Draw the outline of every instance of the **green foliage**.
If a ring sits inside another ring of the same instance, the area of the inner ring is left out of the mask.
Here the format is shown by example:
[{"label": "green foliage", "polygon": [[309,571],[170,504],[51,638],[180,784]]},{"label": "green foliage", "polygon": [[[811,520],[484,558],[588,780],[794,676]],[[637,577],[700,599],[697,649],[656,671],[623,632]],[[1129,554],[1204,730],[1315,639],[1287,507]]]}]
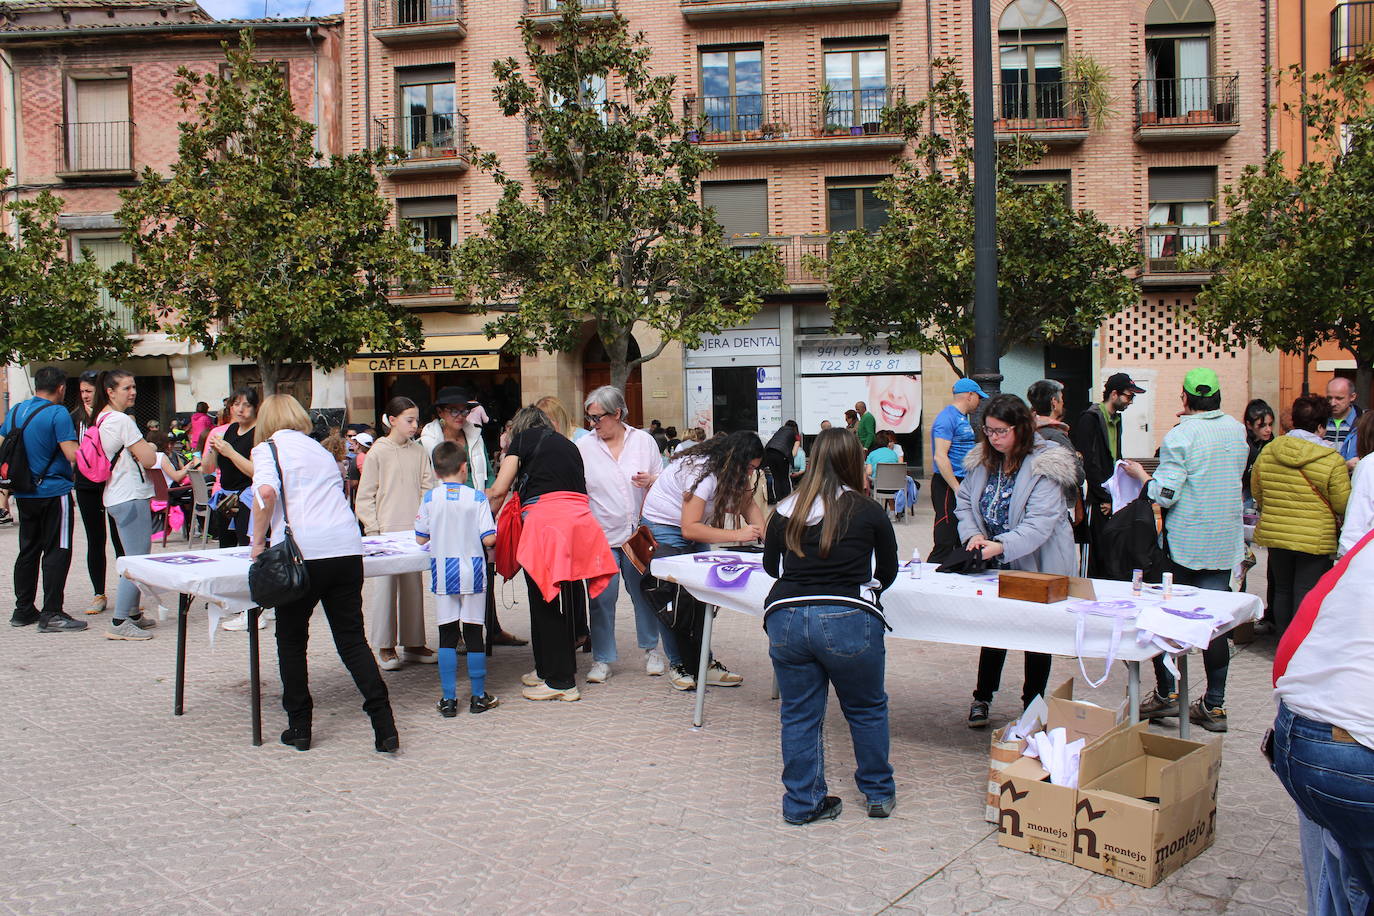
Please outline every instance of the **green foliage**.
[{"label": "green foliage", "polygon": [[338,367],[362,349],[389,352],[420,346],[420,326],[416,317],[387,298],[392,285],[437,285],[434,260],[413,249],[410,234],[387,225],[391,206],[380,196],[373,170],[383,153],[361,153],[324,159],[312,146],[314,127],[295,114],[288,91],[274,65],[255,60],[251,32],[243,32],[237,49],[224,44],[228,66],[222,76],[179,69],[175,94],[194,118],[179,125],[179,156],[168,177],[146,169],[138,185],[124,193],[120,218],[135,261],[115,267],[111,287],[125,302],[148,311],[174,339],[199,342],[210,356],[241,354],[261,366],[265,392],[274,392],[281,367],[288,362],[309,363],[327,371]]},{"label": "green foliage", "polygon": [[[783,272],[775,253],[766,248],[746,257],[728,246],[718,223],[696,199],[699,175],[711,165],[710,157],[684,138],[691,125],[674,116],[674,76],[652,74],[642,34],[630,35],[623,17],[583,20],[577,0],[568,0],[547,49],[528,21],[523,28],[527,67],[512,58],[494,62],[495,98],[507,118],[523,118],[537,142],[530,156],[531,188],[508,176],[493,153],[479,154],[476,163],[491,174],[503,193],[496,208],[481,217],[484,233],[467,238],[455,253],[456,287],[498,317],[486,326],[488,334],[508,334],[511,348],[523,353],[570,350],[581,340],[585,323],[591,322],[610,356],[612,383],[622,388],[631,368],[657,356],[669,340],[695,346],[702,335],[748,319],[759,307],[762,295],[782,288]],[[630,336],[638,324],[659,331],[662,343],[635,359],[628,358]]]},{"label": "green foliage", "polygon": [[[931,62],[940,76],[925,99],[914,103],[899,102],[886,116],[911,142],[915,156],[898,161],[895,173],[876,192],[889,203],[887,223],[874,233],[845,232],[832,239],[827,260],[808,258],[808,265],[829,277],[836,330],[870,336],[890,332],[895,347],[942,355],[961,376],[968,368],[952,355],[960,350],[969,359],[974,328],[973,165],[971,102],[948,58]],[[1016,344],[1039,342],[1086,345],[1102,321],[1132,305],[1136,288],[1125,272],[1139,263],[1134,240],[1097,219],[1089,210],[1072,211],[1057,187],[1017,185],[1014,176],[1044,155],[1038,145],[1019,143],[1000,146],[997,168],[998,295],[1001,308],[1001,352]],[[932,116],[939,128],[933,133],[925,127]]]},{"label": "green foliage", "polygon": [[1096,59],[1086,54],[1072,54],[1065,62],[1064,74],[1069,83],[1068,102],[1072,110],[1083,110],[1095,130],[1103,130],[1118,114],[1115,108],[1116,100],[1110,89],[1112,79],[1111,72]]},{"label": "green foliage", "polygon": [[[1356,358],[1359,390],[1367,393],[1374,378],[1374,99],[1368,81],[1374,50],[1366,49],[1360,60],[1332,71],[1307,75],[1307,102],[1285,106],[1286,113],[1299,115],[1311,126],[1317,155],[1294,172],[1287,169],[1282,152],[1273,153],[1261,166],[1248,166],[1224,198],[1229,212],[1226,238],[1222,245],[1187,258],[1189,269],[1211,270],[1214,277],[1199,294],[1192,318],[1210,339],[1226,346],[1254,342],[1268,349],[1306,353],[1323,341],[1332,340]],[[1281,78],[1298,84],[1303,75],[1296,66]]]},{"label": "green foliage", "polygon": [[[0,209],[6,222],[13,220],[18,238],[0,230],[0,312],[0,364],[77,360],[91,361],[123,358],[129,353],[130,343],[99,303],[100,270],[89,260],[69,261],[65,255],[68,239],[56,223],[63,201],[45,190],[32,199],[6,202]],[[0,168],[0,185],[7,183],[10,173]]]}]

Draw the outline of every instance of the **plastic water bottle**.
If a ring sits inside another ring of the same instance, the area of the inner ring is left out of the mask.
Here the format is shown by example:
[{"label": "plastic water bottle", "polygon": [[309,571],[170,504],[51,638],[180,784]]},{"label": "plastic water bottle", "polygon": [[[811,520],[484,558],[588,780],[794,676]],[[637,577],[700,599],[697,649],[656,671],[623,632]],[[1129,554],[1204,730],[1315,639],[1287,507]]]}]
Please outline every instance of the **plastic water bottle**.
[{"label": "plastic water bottle", "polygon": [[922,560],[918,547],[914,547],[912,557],[910,571],[910,578],[914,580],[922,578]]}]

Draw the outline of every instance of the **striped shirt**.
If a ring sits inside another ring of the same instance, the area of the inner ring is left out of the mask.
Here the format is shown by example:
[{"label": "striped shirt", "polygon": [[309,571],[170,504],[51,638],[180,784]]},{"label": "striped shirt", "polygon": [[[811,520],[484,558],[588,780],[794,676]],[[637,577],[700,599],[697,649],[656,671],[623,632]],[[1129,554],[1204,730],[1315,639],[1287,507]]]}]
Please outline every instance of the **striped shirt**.
[{"label": "striped shirt", "polygon": [[495,533],[495,523],[485,494],[463,484],[444,482],[424,494],[415,522],[415,536],[429,539],[430,556],[431,590],[436,595],[476,594],[486,591],[486,552],[481,539]]},{"label": "striped shirt", "polygon": [[1165,529],[1169,557],[1181,566],[1198,570],[1231,570],[1244,556],[1242,509],[1242,477],[1249,454],[1243,425],[1221,410],[1184,415],[1164,439],[1160,451],[1160,463],[1147,488],[1148,496],[1166,510]]}]

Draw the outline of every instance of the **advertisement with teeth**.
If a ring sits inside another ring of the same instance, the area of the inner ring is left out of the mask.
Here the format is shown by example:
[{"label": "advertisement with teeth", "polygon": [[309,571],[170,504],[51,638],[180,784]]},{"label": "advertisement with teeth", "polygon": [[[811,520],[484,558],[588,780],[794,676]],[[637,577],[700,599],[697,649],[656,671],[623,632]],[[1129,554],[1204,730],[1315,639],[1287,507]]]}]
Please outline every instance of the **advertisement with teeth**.
[{"label": "advertisement with teeth", "polygon": [[802,432],[809,435],[818,432],[822,421],[829,420],[835,427],[844,425],[844,412],[862,400],[874,416],[877,428],[903,434],[915,432],[921,424],[921,356],[917,352],[891,350],[885,338],[865,343],[855,337],[803,337],[798,342],[796,364]]}]

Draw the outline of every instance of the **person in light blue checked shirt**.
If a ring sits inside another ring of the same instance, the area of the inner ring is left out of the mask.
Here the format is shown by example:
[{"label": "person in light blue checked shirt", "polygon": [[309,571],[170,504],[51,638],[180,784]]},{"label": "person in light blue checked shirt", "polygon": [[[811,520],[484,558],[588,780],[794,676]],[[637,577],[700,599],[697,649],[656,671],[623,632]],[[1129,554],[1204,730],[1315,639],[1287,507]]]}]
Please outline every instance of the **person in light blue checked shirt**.
[{"label": "person in light blue checked shirt", "polygon": [[[1180,423],[1166,435],[1160,449],[1160,463],[1153,477],[1136,462],[1127,462],[1128,471],[1145,486],[1145,493],[1165,511],[1164,532],[1169,571],[1177,584],[1217,590],[1229,590],[1231,571],[1244,556],[1242,476],[1249,453],[1243,424],[1221,411],[1220,381],[1212,369],[1194,368],[1184,376]],[[1230,654],[1226,634],[1216,637],[1203,653],[1207,682],[1206,694],[1187,710],[1191,721],[1214,733],[1228,731],[1224,700]],[[1155,659],[1157,691],[1141,703],[1140,718],[1157,719],[1180,715],[1175,679],[1158,655]]]}]

